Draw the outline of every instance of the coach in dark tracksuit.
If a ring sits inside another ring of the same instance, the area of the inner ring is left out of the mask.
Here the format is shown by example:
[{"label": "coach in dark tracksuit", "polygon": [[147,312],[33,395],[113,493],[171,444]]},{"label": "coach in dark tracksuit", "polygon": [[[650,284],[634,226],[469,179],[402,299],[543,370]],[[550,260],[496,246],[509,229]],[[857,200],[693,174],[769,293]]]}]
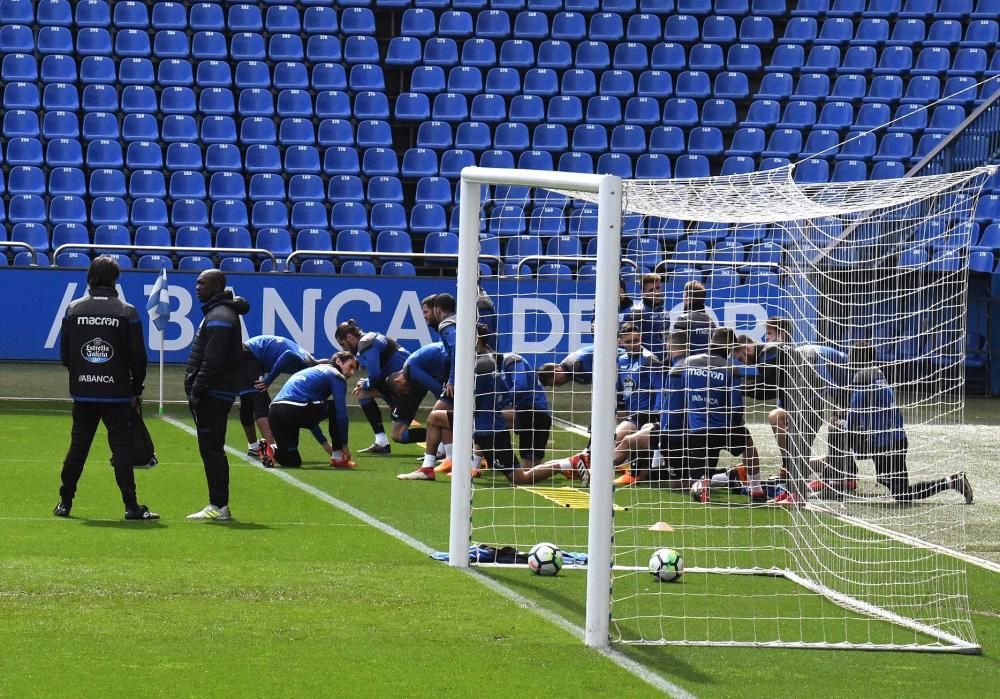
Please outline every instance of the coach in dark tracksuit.
[{"label": "coach in dark tracksuit", "polygon": [[196,426],[198,442],[208,485],[209,503],[203,510],[189,515],[188,519],[227,521],[232,518],[229,506],[229,464],[224,449],[228,414],[236,397],[245,385],[242,364],[243,347],[239,316],[249,311],[249,304],[226,289],[226,277],[220,270],[212,269],[200,273],[194,289],[202,305],[204,318],[193,340],[185,375],[185,389]]},{"label": "coach in dark tracksuit", "polygon": [[141,323],[135,307],[121,300],[115,288],[120,269],[114,259],[101,255],[93,260],[88,271],[89,294],[70,303],[62,322],[60,352],[62,363],[69,369],[69,388],[73,403],[71,440],[61,473],[60,501],[53,512],[56,516],[68,518],[82,472],[99,422],[104,421],[112,454],[111,461],[125,508],[125,520],[153,520],[159,517],[137,501],[131,453],[130,430],[134,404],[142,394],[147,365],[147,359]]}]

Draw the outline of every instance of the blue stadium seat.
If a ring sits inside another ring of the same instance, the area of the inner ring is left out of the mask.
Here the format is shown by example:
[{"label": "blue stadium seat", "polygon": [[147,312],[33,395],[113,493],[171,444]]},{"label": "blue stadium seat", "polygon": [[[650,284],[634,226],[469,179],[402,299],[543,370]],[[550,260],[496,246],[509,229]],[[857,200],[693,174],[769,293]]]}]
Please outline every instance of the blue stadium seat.
[{"label": "blue stadium seat", "polygon": [[764,149],[766,136],[764,130],[760,128],[750,127],[745,127],[737,130],[732,139],[730,147],[723,152],[726,156],[747,157],[753,158],[760,155]]},{"label": "blue stadium seat", "polygon": [[801,151],[801,157],[814,159],[819,158],[832,158],[838,152],[841,139],[838,132],[827,129],[814,129],[807,132],[806,142]]},{"label": "blue stadium seat", "polygon": [[876,138],[875,134],[868,132],[855,132],[850,135],[850,139],[843,144],[840,152],[834,157],[838,160],[856,160],[867,161],[875,154],[876,146]]},{"label": "blue stadium seat", "polygon": [[128,254],[125,250],[111,246],[131,245],[131,237],[128,228],[120,223],[106,223],[96,224],[92,217],[92,221],[97,227],[94,231],[94,235],[93,240],[95,245],[109,246],[95,250],[97,254]]},{"label": "blue stadium seat", "polygon": [[896,179],[905,176],[906,169],[902,163],[887,161],[883,161],[874,164],[871,173],[871,179],[875,180],[882,179]]},{"label": "blue stadium seat", "polygon": [[685,152],[684,132],[679,128],[675,126],[660,126],[655,128],[650,132],[649,141],[649,150],[651,154],[670,155],[678,155]]},{"label": "blue stadium seat", "polygon": [[569,138],[567,130],[565,126],[561,124],[540,124],[534,131],[532,138],[532,149],[553,152],[562,152],[569,149]]},{"label": "blue stadium seat", "polygon": [[720,174],[724,176],[733,175],[749,174],[756,170],[756,162],[754,158],[746,156],[729,156],[724,160]]},{"label": "blue stadium seat", "polygon": [[[574,155],[591,154],[600,154],[606,152],[609,146],[607,130],[603,126],[592,124],[583,124],[573,129],[572,150],[575,151]],[[573,170],[581,172],[593,171],[593,163],[589,162],[589,170]]]},{"label": "blue stadium seat", "polygon": [[868,175],[866,163],[864,161],[855,159],[838,161],[835,166],[830,181],[837,182],[843,182],[862,181],[866,180]]},{"label": "blue stadium seat", "polygon": [[[679,97],[670,99],[664,104],[662,123],[669,126],[688,127],[694,127],[699,121],[698,106],[694,100]],[[637,101],[649,99],[639,97],[629,100],[626,112],[626,123],[636,123],[642,125],[648,125],[656,122],[645,119],[630,118],[630,107],[634,104],[641,104]]]},{"label": "blue stadium seat", "polygon": [[785,128],[802,129],[811,128],[815,122],[817,117],[817,110],[815,102],[801,101],[788,102],[786,106],[781,120],[778,124],[778,128]]},{"label": "blue stadium seat", "polygon": [[[960,43],[962,47],[971,47],[987,49],[991,47],[995,48],[1000,40],[1000,27],[997,20],[997,13],[987,18],[974,19],[967,25],[965,35]],[[1000,5],[991,2],[989,9],[985,10],[983,14],[996,10],[1000,10]],[[982,0],[977,8],[982,7]]]},{"label": "blue stadium seat", "polygon": [[933,22],[928,31],[927,37],[924,42],[924,46],[938,46],[948,48],[957,46],[961,40],[962,36],[962,23],[956,19],[940,19]]},{"label": "blue stadium seat", "polygon": [[[92,197],[113,197],[117,198],[124,197],[126,193],[126,186],[124,173],[120,170],[112,169],[93,170],[90,174],[88,190]],[[107,203],[107,206],[113,206],[117,207],[117,204]],[[107,221],[113,223],[118,221]]]},{"label": "blue stadium seat", "polygon": [[[262,200],[254,203],[251,212],[251,226],[256,229],[269,228],[279,228],[283,229],[287,227],[289,222],[288,215],[288,211],[283,202],[271,200]],[[363,225],[367,225],[367,219]]]},{"label": "blue stadium seat", "polygon": [[779,72],[780,73],[768,73],[762,79],[758,87],[758,91],[753,95],[754,100],[775,100],[782,101],[788,99],[791,95],[793,87],[793,80],[791,74]]},{"label": "blue stadium seat", "polygon": [[768,147],[760,154],[765,158],[792,158],[798,155],[802,149],[802,132],[796,129],[778,129],[771,133],[768,143]]},{"label": "blue stadium seat", "polygon": [[710,176],[710,165],[708,159],[702,155],[682,155],[677,158],[674,163],[674,176],[681,179],[697,178]]},{"label": "blue stadium seat", "polygon": [[901,104],[907,104],[926,105],[940,98],[941,94],[941,85],[940,80],[937,76],[923,75],[913,77],[908,81],[905,93],[900,101]]},{"label": "blue stadium seat", "polygon": [[739,36],[739,41],[742,43],[760,45],[770,45],[774,39],[774,31],[773,22],[770,17],[762,16],[744,16],[740,23]]},{"label": "blue stadium seat", "polygon": [[364,152],[361,169],[363,174],[370,177],[379,176],[398,176],[400,173],[398,159],[394,150],[390,148],[385,148],[377,147],[375,148],[370,148]]},{"label": "blue stadium seat", "polygon": [[682,44],[691,44],[697,41],[700,36],[700,29],[698,20],[694,16],[683,14],[675,14],[667,17],[664,26],[664,39],[667,43],[672,42]]},{"label": "blue stadium seat", "polygon": [[927,126],[928,113],[925,107],[920,104],[900,104],[896,111],[893,123],[889,128],[888,132],[903,132],[919,135]]},{"label": "blue stadium seat", "polygon": [[[82,170],[78,168],[63,167],[51,168],[49,173],[48,192],[53,196],[61,195],[82,196],[86,194],[86,181]],[[4,189],[2,181],[0,182],[0,190]]]},{"label": "blue stadium seat", "polygon": [[316,142],[316,136],[312,124],[309,120],[302,118],[287,118],[282,120],[279,130],[278,139],[281,144],[286,146],[305,145],[314,145]]},{"label": "blue stadium seat", "polygon": [[[170,177],[169,190],[169,194],[172,199],[201,198],[206,196],[205,180],[204,175],[200,172],[188,170],[180,170],[172,173]],[[224,173],[232,176],[235,173]]]},{"label": "blue stadium seat", "polygon": [[607,43],[596,41],[586,41],[580,43],[577,47],[574,61],[574,65],[578,68],[593,70],[604,70],[610,67],[611,61],[610,49]]},{"label": "blue stadium seat", "polygon": [[723,72],[716,75],[713,93],[716,98],[741,101],[749,97],[749,82],[746,74],[738,72]]},{"label": "blue stadium seat", "polygon": [[78,71],[75,59],[70,56],[62,55],[50,55],[43,58],[41,64],[40,76],[43,83],[72,83],[76,81],[78,76]]},{"label": "blue stadium seat", "polygon": [[684,71],[677,76],[675,83],[675,93],[678,97],[696,99],[703,99],[708,98],[711,93],[711,87],[710,80],[707,74],[701,71]]},{"label": "blue stadium seat", "polygon": [[559,96],[551,98],[549,102],[546,119],[549,123],[574,125],[583,121],[583,109],[582,104],[579,98],[574,96]]},{"label": "blue stadium seat", "polygon": [[874,78],[870,84],[867,96],[863,98],[863,102],[870,103],[877,102],[889,104],[894,104],[902,97],[903,87],[903,83],[901,77],[897,75],[879,75]]},{"label": "blue stadium seat", "polygon": [[[458,255],[458,238],[457,234],[443,230],[428,233],[424,241],[424,253],[431,255]],[[445,264],[454,264],[454,257],[432,258],[425,258],[426,262]]]},{"label": "blue stadium seat", "polygon": [[701,37],[703,42],[727,45],[733,43],[737,40],[737,29],[735,21],[732,16],[722,16],[717,15],[706,17],[702,22],[702,26]]},{"label": "blue stadium seat", "polygon": [[826,74],[809,73],[802,74],[797,82],[795,90],[791,95],[792,99],[812,101],[823,101],[829,96],[830,84],[829,78]]},{"label": "blue stadium seat", "polygon": [[[175,226],[205,226],[208,222],[208,211],[206,203],[202,200],[188,199],[174,201],[171,211],[171,223]],[[178,240],[180,235],[180,231],[178,231]]]},{"label": "blue stadium seat", "polygon": [[815,124],[817,128],[828,129],[836,131],[842,131],[847,129],[853,124],[854,118],[854,111],[853,107],[849,102],[837,101],[827,102],[823,107]]},{"label": "blue stadium seat", "polygon": [[[942,102],[945,104],[952,104],[970,107],[975,100],[976,96],[976,82],[975,78],[964,76],[954,76],[948,78],[941,92],[943,97]],[[994,88],[1000,81],[994,80],[992,82]],[[989,84],[984,87],[984,95],[988,93],[985,91]]]},{"label": "blue stadium seat", "polygon": [[934,108],[928,128],[926,129],[926,133],[934,133],[945,134],[950,133],[962,123],[966,117],[965,109],[962,106],[949,104],[945,104]]},{"label": "blue stadium seat", "polygon": [[[853,45],[883,46],[889,39],[890,27],[889,23],[886,19],[874,17],[867,17],[861,20],[852,40],[849,35],[853,32],[853,22],[849,19],[843,18],[839,20],[845,23],[847,35],[846,39]],[[838,42],[845,40],[840,36],[844,30],[835,31],[836,36],[832,41]],[[902,32],[912,31],[912,27],[908,27]],[[906,25],[906,21],[897,24]],[[834,20],[827,20],[829,22]]]},{"label": "blue stadium seat", "polygon": [[723,138],[722,133],[719,129],[712,127],[700,127],[692,129],[689,133],[688,148],[689,154],[713,157],[721,155],[723,151]]}]

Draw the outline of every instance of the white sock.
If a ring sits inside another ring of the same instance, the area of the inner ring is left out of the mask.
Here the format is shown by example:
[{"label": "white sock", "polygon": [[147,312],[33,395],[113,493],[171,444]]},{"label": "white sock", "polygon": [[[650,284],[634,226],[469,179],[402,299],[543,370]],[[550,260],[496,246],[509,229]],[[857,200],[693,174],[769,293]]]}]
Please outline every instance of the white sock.
[{"label": "white sock", "polygon": [[651,466],[653,470],[661,469],[662,464],[662,455],[660,449],[655,449],[652,454]]},{"label": "white sock", "polygon": [[254,452],[259,451],[259,443],[257,442],[251,442],[253,443],[248,443],[248,451],[250,451]]},{"label": "white sock", "polygon": [[442,445],[444,454],[444,458],[451,459],[453,454],[453,445],[449,443]]},{"label": "white sock", "polygon": [[341,449],[335,449],[332,453],[332,458],[336,460],[341,460],[343,457],[343,453]]},{"label": "white sock", "polygon": [[711,487],[723,487],[728,486],[729,481],[729,477],[727,473],[718,473],[712,475],[711,480]]},{"label": "white sock", "polygon": [[474,453],[471,459],[471,468],[474,470],[479,468],[481,459],[482,457]]},{"label": "white sock", "polygon": [[375,444],[380,447],[388,446],[389,442],[385,433],[382,432],[375,434]]},{"label": "white sock", "polygon": [[436,454],[425,454],[420,468],[433,468],[435,464],[436,460]]}]

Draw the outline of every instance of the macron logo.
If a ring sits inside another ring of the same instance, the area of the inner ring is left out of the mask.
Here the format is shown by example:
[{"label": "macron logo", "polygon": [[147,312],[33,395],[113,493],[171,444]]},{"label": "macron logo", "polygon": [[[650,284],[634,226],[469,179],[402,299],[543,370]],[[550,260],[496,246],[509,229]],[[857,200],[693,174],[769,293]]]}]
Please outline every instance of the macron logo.
[{"label": "macron logo", "polygon": [[77,318],[77,325],[90,326],[103,326],[118,327],[120,323],[119,318],[109,317],[88,317],[82,316]]}]

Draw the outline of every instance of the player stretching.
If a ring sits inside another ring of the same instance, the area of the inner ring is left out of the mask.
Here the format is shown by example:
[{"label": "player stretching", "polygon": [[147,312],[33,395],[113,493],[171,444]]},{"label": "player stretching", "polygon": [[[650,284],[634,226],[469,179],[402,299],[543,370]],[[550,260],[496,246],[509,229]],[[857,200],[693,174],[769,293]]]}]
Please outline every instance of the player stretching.
[{"label": "player stretching", "polygon": [[691,356],[708,351],[713,330],[717,327],[715,321],[706,309],[706,289],[702,282],[695,280],[691,280],[684,285],[682,298],[683,312],[677,319],[673,327],[673,331],[683,333],[687,342],[687,354]]},{"label": "player stretching", "polygon": [[621,321],[633,323],[641,334],[643,346],[662,362],[667,362],[667,342],[670,324],[669,312],[666,308],[661,276],[655,273],[646,273],[641,276],[641,299],[633,310],[626,314]]},{"label": "player stretching", "polygon": [[616,443],[645,425],[659,423],[659,395],[662,388],[663,369],[660,361],[641,344],[642,336],[634,324],[627,322],[620,326],[618,336],[619,348],[624,352],[624,356],[619,355],[617,381],[621,421],[616,428],[615,437]]},{"label": "player stretching", "polygon": [[400,370],[410,353],[395,340],[378,332],[364,332],[352,318],[340,324],[335,333],[335,339],[343,348],[353,353],[358,359],[360,366],[366,373],[366,378],[357,382],[353,394],[359,397],[359,404],[374,433],[374,444],[362,449],[358,453],[387,454],[392,452],[385,431],[380,410],[373,396],[381,397],[393,408],[391,396],[392,392],[385,387],[385,380],[391,374]]},{"label": "player stretching", "polygon": [[436,396],[441,393],[448,371],[448,358],[442,342],[435,342],[419,348],[407,358],[401,370],[390,375],[385,383],[385,387],[390,393],[393,404],[391,438],[398,443],[413,443],[426,441],[427,429],[410,427],[427,392]]},{"label": "player stretching", "polygon": [[274,460],[278,465],[286,467],[301,467],[302,460],[298,450],[299,430],[303,428],[312,430],[328,417],[332,447],[331,466],[335,468],[355,468],[348,445],[348,421],[346,397],[347,381],[358,370],[358,362],[350,352],[342,350],[332,356],[330,363],[305,369],[291,376],[276,396],[269,409],[269,422],[275,438]]},{"label": "player stretching", "polygon": [[850,399],[845,425],[852,451],[860,458],[870,458],[874,463],[876,480],[887,489],[897,502],[906,503],[927,498],[946,490],[954,490],[964,497],[966,505],[973,503],[973,490],[965,474],[960,472],[941,479],[910,483],[906,460],[908,444],[902,413],[897,404],[893,388],[889,385],[880,369],[874,366],[874,350],[868,342],[858,342],[850,349],[850,367],[858,369],[850,386]]},{"label": "player stretching", "polygon": [[[329,362],[325,359],[318,360],[293,341],[286,338],[270,335],[261,335],[249,339],[244,345],[243,364],[247,382],[254,389],[240,393],[240,420],[248,440],[248,455],[260,459],[262,454],[268,459],[270,453],[266,446],[273,447],[274,441],[268,421],[268,413],[271,399],[267,389],[280,374],[285,373],[290,375],[309,367]],[[262,439],[258,442],[255,429],[260,429]]]},{"label": "player stretching", "polygon": [[[489,467],[502,473],[515,484],[528,483],[528,471],[521,466],[514,455],[511,437],[501,406],[507,399],[506,395],[510,390],[502,375],[498,372],[494,356],[490,354],[482,354],[476,358],[473,423],[474,427],[473,438],[475,446],[481,449]],[[450,441],[453,428],[453,411],[435,408],[428,417],[426,448],[422,465],[416,471],[398,474],[397,479],[435,481],[434,465],[439,444]],[[473,460],[478,466],[480,456],[474,455]]]}]

